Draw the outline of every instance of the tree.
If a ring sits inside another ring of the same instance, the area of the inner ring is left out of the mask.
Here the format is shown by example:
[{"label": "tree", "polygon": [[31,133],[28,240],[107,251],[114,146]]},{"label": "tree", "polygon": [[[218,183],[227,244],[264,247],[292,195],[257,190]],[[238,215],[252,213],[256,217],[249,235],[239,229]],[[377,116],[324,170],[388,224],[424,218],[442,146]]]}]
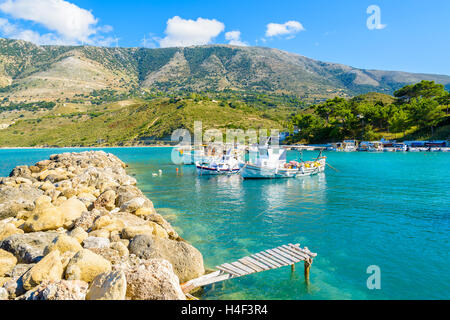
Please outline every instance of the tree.
[{"label": "tree", "polygon": [[294,117],[292,121],[293,125],[299,128],[298,138],[303,139],[310,141],[314,139],[319,131],[324,128],[324,121],[319,117],[313,114],[299,114]]},{"label": "tree", "polygon": [[337,110],[343,108],[343,106],[347,105],[347,101],[344,98],[336,97],[332,99],[329,99],[324,103],[320,105],[315,107],[315,112],[320,116],[325,119],[326,119],[327,123],[330,121],[330,116]]},{"label": "tree", "polygon": [[443,84],[437,84],[433,81],[429,81],[423,80],[422,81],[413,85],[408,85],[394,92],[394,96],[402,100],[409,101],[414,98],[420,98],[418,97],[427,98],[433,98],[442,96],[446,94],[445,88]]},{"label": "tree", "polygon": [[410,121],[410,116],[405,110],[401,109],[398,109],[392,116],[389,121],[389,123],[391,130],[395,133],[405,132],[408,129]]},{"label": "tree", "polygon": [[450,94],[448,91],[447,93],[437,99],[438,103],[446,106],[446,113],[448,116],[449,112],[450,98]]},{"label": "tree", "polygon": [[378,139],[378,135],[374,130],[374,129],[372,125],[367,125],[364,131],[363,138],[365,140],[369,141],[376,140]]},{"label": "tree", "polygon": [[436,100],[421,98],[414,98],[409,105],[409,108],[412,114],[412,120],[417,123],[420,128],[430,127],[433,135],[434,132],[434,127],[438,124],[442,117],[443,113],[439,106],[439,104]]}]

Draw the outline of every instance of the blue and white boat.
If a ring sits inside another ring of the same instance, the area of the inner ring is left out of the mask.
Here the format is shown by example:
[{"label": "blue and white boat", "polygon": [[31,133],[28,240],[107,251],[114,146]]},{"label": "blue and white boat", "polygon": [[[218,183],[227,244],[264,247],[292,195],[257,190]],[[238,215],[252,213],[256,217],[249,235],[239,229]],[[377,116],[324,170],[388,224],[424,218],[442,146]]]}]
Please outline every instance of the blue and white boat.
[{"label": "blue and white boat", "polygon": [[244,164],[241,164],[241,176],[245,179],[270,179],[291,178],[309,176],[325,171],[326,161],[326,157],[319,157],[314,161],[309,161],[295,162],[297,161],[286,162],[286,156],[287,150],[283,149],[277,149],[266,147],[260,147],[258,150],[258,157],[252,161],[249,161]]},{"label": "blue and white boat", "polygon": [[226,155],[224,155],[221,157],[213,158],[207,163],[203,163],[199,161],[196,162],[196,167],[198,175],[225,175],[238,174],[240,170],[240,161],[236,157],[232,155],[232,150],[229,150]]}]

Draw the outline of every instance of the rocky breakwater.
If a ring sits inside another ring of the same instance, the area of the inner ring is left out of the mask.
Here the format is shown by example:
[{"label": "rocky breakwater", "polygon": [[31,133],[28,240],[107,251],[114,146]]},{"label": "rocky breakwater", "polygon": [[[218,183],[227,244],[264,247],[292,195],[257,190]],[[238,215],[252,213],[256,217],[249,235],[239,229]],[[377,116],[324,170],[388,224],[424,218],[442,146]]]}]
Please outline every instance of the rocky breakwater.
[{"label": "rocky breakwater", "polygon": [[39,300],[111,300],[186,299],[179,284],[204,274],[203,258],[198,250],[183,240],[166,220],[156,212],[151,201],[136,187],[136,179],[126,174],[124,163],[114,155],[101,152],[66,153],[51,156],[49,160],[41,161],[32,166],[20,166],[15,168],[7,178],[0,178],[0,299]]}]

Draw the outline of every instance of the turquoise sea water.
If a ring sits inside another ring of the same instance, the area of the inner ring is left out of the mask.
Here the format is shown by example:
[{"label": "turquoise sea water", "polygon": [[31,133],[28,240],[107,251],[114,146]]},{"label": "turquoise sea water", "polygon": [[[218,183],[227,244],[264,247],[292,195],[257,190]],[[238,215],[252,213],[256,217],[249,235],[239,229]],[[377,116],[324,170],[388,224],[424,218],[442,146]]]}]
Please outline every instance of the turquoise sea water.
[{"label": "turquoise sea water", "polygon": [[[303,277],[303,268],[300,263],[293,275],[289,267],[248,276],[205,288],[201,299],[450,299],[450,276],[446,269],[450,266],[450,153],[327,153],[328,160],[339,172],[328,168],[324,174],[304,179],[247,181],[242,181],[239,176],[227,177],[197,177],[193,166],[180,167],[180,175],[176,175],[176,167],[170,160],[171,148],[112,148],[104,150],[114,153],[130,165],[128,172],[137,178],[139,186],[154,203],[156,208],[175,226],[182,235],[203,253],[206,266],[210,268],[225,262],[230,262],[249,254],[287,243],[298,243],[319,254],[311,267],[311,284],[306,288]],[[0,176],[6,176],[15,165],[34,163],[56,153],[81,149],[36,149],[32,150],[0,150]],[[366,284],[369,275],[366,271],[371,264],[381,268],[381,290],[368,290]],[[314,158],[317,153],[305,153],[304,158]],[[152,177],[160,169],[164,171],[162,176]],[[292,151],[288,157],[293,158],[299,155]]]}]

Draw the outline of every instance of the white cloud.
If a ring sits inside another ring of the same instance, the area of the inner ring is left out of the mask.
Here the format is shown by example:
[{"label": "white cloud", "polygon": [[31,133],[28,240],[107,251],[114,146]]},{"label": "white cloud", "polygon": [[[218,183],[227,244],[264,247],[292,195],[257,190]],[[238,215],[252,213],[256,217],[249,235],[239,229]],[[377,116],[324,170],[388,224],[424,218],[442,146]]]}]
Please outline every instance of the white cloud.
[{"label": "white cloud", "polygon": [[232,31],[225,33],[225,39],[230,42],[229,43],[230,45],[243,46],[248,46],[248,44],[247,43],[242,41],[241,38],[241,32],[236,30],[237,31]]},{"label": "white cloud", "polygon": [[14,25],[7,21],[8,27],[3,26],[0,30],[7,36],[34,42],[38,44],[78,44],[82,43],[96,45],[108,45],[118,40],[111,37],[102,36],[101,33],[107,33],[112,31],[112,26],[98,26],[98,19],[94,17],[90,11],[83,9],[65,0],[6,0],[0,4],[0,10],[4,13],[9,15],[13,18],[34,22],[46,28],[52,32],[42,35],[35,31],[23,28],[16,24]]},{"label": "white cloud", "polygon": [[201,45],[208,44],[225,29],[225,25],[221,22],[214,19],[207,19],[199,18],[196,20],[189,20],[183,19],[178,16],[175,16],[167,21],[167,27],[165,31],[166,37],[160,40],[159,43],[161,47],[181,47],[195,45]]},{"label": "white cloud", "polygon": [[158,46],[158,44],[161,40],[161,38],[156,36],[152,33],[149,33],[147,38],[147,35],[144,35],[144,37],[141,41],[141,45],[146,48],[157,48]]},{"label": "white cloud", "polygon": [[23,40],[35,43],[36,44],[52,44],[56,45],[59,44],[63,44],[54,34],[50,33],[42,35],[34,31],[26,29],[22,29],[18,26],[9,22],[7,19],[0,18],[0,33],[5,36],[11,38]]},{"label": "white cloud", "polygon": [[270,22],[267,26],[266,33],[266,37],[285,36],[289,36],[289,38],[293,38],[293,35],[299,32],[304,31],[305,31],[305,29],[301,23],[297,21],[289,21],[283,24],[271,23]]}]

